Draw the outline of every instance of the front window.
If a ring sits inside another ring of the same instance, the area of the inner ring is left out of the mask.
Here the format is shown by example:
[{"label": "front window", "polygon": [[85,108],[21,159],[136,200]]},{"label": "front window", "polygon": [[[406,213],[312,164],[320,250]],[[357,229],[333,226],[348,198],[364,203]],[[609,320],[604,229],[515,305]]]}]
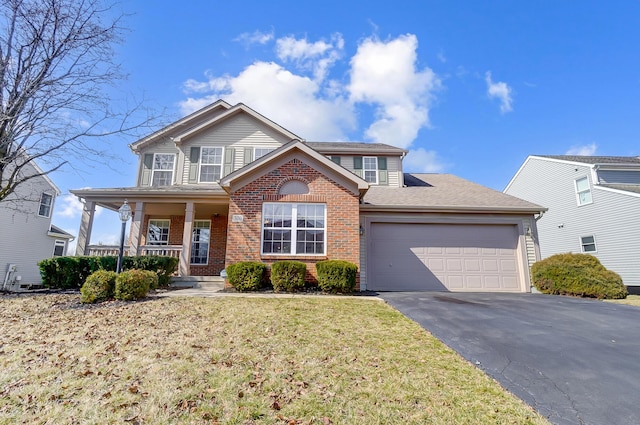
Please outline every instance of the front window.
[{"label": "front window", "polygon": [[581,237],[581,248],[583,253],[588,253],[597,252],[595,240],[595,236],[585,236]]},{"label": "front window", "polygon": [[168,245],[169,230],[170,224],[170,220],[165,220],[151,219],[149,221],[147,237],[147,245]]},{"label": "front window", "polygon": [[154,157],[152,172],[152,186],[168,186],[172,184],[175,158],[175,154],[155,154]]},{"label": "front window", "polygon": [[53,200],[53,196],[51,194],[43,193],[42,193],[40,201],[38,215],[44,217],[50,217],[51,213],[51,209]]},{"label": "front window", "polygon": [[256,160],[266,155],[276,149],[274,148],[255,148],[254,156],[254,160]]},{"label": "front window", "polygon": [[63,240],[55,240],[55,242],[53,256],[64,256],[65,252],[66,242]]},{"label": "front window", "polygon": [[583,177],[575,181],[576,193],[577,193],[578,205],[583,205],[592,203],[592,195],[590,189],[589,182],[587,177]]},{"label": "front window", "polygon": [[262,241],[262,254],[325,255],[326,213],[326,206],[322,204],[298,204],[276,203],[264,203],[263,208]]},{"label": "front window", "polygon": [[201,154],[200,177],[200,182],[214,182],[220,179],[221,177],[223,158],[223,147],[201,147]]},{"label": "front window", "polygon": [[193,225],[191,253],[191,264],[198,264],[205,265],[208,263],[208,259],[210,235],[210,220],[196,220]]},{"label": "front window", "polygon": [[364,176],[364,180],[369,183],[376,184],[378,183],[378,162],[377,157],[364,157],[363,160]]}]

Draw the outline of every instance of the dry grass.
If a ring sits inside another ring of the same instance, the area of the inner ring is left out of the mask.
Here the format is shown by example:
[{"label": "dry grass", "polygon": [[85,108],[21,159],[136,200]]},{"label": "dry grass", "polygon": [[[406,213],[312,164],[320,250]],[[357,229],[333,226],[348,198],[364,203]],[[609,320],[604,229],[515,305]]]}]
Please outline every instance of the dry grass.
[{"label": "dry grass", "polygon": [[182,423],[269,424],[548,424],[545,420],[415,324],[381,302],[362,299],[306,298],[284,299],[239,298],[179,299],[155,299],[134,303],[108,303],[84,309],[73,295],[45,295],[24,297],[0,297],[0,318],[4,327],[0,337],[0,423],[77,424],[127,423],[164,424]]},{"label": "dry grass", "polygon": [[621,304],[631,305],[636,306],[640,306],[640,295],[629,295],[624,299],[618,299],[606,300],[607,302],[611,302]]}]

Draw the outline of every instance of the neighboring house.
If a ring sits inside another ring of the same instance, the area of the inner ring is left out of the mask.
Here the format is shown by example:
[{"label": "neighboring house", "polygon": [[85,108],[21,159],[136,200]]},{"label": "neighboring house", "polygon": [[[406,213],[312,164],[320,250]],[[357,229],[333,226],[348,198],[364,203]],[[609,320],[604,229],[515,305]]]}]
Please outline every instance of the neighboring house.
[{"label": "neighboring house", "polygon": [[408,151],[384,144],[307,142],[243,104],[232,105],[220,100],[132,144],[130,149],[140,157],[136,186],[123,188],[72,190],[85,204],[78,240],[78,255],[114,253],[117,249],[89,244],[95,208],[99,205],[115,212],[127,200],[134,212],[127,251],[131,255],[161,254],[180,257],[180,276],[216,276],[231,263],[250,260],[268,263],[286,259],[306,262],[311,282],[316,278],[315,262],[325,259],[344,259],[358,265],[360,290],[530,291],[529,267],[537,258],[538,252],[531,234],[535,234],[535,215],[545,208],[446,174],[404,174],[402,162]]},{"label": "neighboring house", "polygon": [[[38,265],[38,261],[55,256],[66,255],[69,242],[75,239],[72,235],[51,224],[51,219],[56,195],[60,194],[59,190],[47,176],[43,175],[28,180],[17,187],[15,192],[7,198],[0,202],[0,226],[3,242],[0,246],[0,288],[4,290],[18,290],[41,286],[41,278]],[[25,173],[37,174],[43,172],[34,164],[25,167]]]},{"label": "neighboring house", "polygon": [[545,258],[553,254],[570,252],[591,254],[599,258],[604,266],[620,274],[627,286],[640,288],[640,175],[640,157],[552,155],[540,155],[528,157],[505,189],[505,193],[548,207],[548,211],[538,222],[541,257]]}]

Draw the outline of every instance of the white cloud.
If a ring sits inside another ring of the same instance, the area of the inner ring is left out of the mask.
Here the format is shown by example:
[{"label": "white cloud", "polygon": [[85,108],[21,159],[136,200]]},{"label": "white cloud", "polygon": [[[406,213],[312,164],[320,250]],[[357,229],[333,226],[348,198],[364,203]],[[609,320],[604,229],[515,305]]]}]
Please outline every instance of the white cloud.
[{"label": "white cloud", "polygon": [[592,144],[582,145],[575,145],[565,152],[566,155],[571,155],[590,156],[596,154],[597,146],[595,142],[590,143]]},{"label": "white cloud", "polygon": [[266,33],[261,31],[257,30],[251,33],[248,32],[240,34],[234,41],[242,42],[247,47],[254,44],[258,44],[263,45],[271,41],[274,37],[274,32],[272,28],[271,32]]},{"label": "white cloud", "polygon": [[212,90],[210,95],[198,98],[190,98],[180,103],[182,111],[185,115],[213,102],[221,97],[232,104],[243,102],[293,132],[310,140],[341,140],[345,138],[343,129],[353,128],[355,119],[352,107],[346,99],[340,96],[339,91],[332,96],[323,93],[320,83],[308,77],[295,74],[273,62],[256,62],[246,68],[237,76],[224,76],[210,79],[208,83]]},{"label": "white cloud", "polygon": [[498,98],[500,101],[500,110],[502,114],[512,111],[512,88],[508,86],[505,82],[493,82],[491,78],[491,72],[487,71],[485,75],[485,80],[487,84],[487,94],[489,98]]},{"label": "white cloud", "polygon": [[408,34],[385,42],[374,38],[365,39],[359,46],[355,55],[351,60],[351,81],[348,88],[351,101],[372,104],[376,106],[376,119],[365,132],[366,137],[376,142],[391,144],[402,147],[408,147],[416,139],[419,129],[429,126],[429,108],[434,92],[440,88],[441,84],[440,80],[432,70],[426,67],[422,70],[416,69],[417,55],[417,39],[415,35]]},{"label": "white cloud", "polygon": [[403,162],[403,167],[405,172],[430,173],[439,173],[444,171],[446,167],[446,164],[442,162],[435,151],[430,151],[423,148],[419,148],[414,150],[410,150]]},{"label": "white cloud", "polygon": [[[57,216],[67,218],[77,218],[81,217],[83,211],[84,205],[75,195],[71,194],[66,194],[59,197],[56,201],[55,211],[54,215]],[[95,217],[100,216],[104,208],[98,206],[96,208]]]},{"label": "white cloud", "polygon": [[281,38],[276,41],[276,53],[279,59],[286,62],[293,62],[295,65],[304,70],[312,70],[315,80],[324,80],[330,67],[342,56],[342,51],[344,47],[344,40],[341,34],[337,33],[332,36],[330,41],[321,40],[311,43],[304,39],[297,39],[291,36]]}]

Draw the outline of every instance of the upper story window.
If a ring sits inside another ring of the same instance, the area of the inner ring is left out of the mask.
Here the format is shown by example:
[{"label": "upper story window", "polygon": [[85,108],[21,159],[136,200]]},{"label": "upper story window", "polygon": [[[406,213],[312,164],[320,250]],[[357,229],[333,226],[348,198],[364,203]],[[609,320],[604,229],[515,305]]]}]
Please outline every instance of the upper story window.
[{"label": "upper story window", "polygon": [[364,169],[363,176],[364,180],[370,183],[374,184],[378,183],[378,157],[363,157],[363,171]]},{"label": "upper story window", "polygon": [[200,173],[200,182],[214,182],[220,179],[221,177],[223,161],[223,147],[202,147],[201,150]]},{"label": "upper story window", "polygon": [[172,184],[175,159],[175,154],[154,154],[154,157],[152,171],[152,186],[168,186]]},{"label": "upper story window", "polygon": [[583,205],[592,203],[592,196],[590,188],[589,181],[587,177],[583,177],[575,180],[575,185],[578,205]]},{"label": "upper story window", "polygon": [[276,149],[274,148],[255,148],[254,153],[254,160],[256,160],[266,155]]},{"label": "upper story window", "polygon": [[262,235],[262,254],[318,255],[325,255],[326,216],[326,206],[322,204],[263,203]]},{"label": "upper story window", "polygon": [[170,226],[170,220],[164,219],[150,219],[148,224],[147,241],[146,240],[147,245],[168,245],[169,230]]},{"label": "upper story window", "polygon": [[38,215],[44,217],[50,218],[53,199],[53,195],[46,193],[42,193],[39,205]]},{"label": "upper story window", "polygon": [[584,253],[588,253],[597,252],[595,240],[595,238],[592,234],[591,236],[585,236],[581,237],[581,251]]}]

